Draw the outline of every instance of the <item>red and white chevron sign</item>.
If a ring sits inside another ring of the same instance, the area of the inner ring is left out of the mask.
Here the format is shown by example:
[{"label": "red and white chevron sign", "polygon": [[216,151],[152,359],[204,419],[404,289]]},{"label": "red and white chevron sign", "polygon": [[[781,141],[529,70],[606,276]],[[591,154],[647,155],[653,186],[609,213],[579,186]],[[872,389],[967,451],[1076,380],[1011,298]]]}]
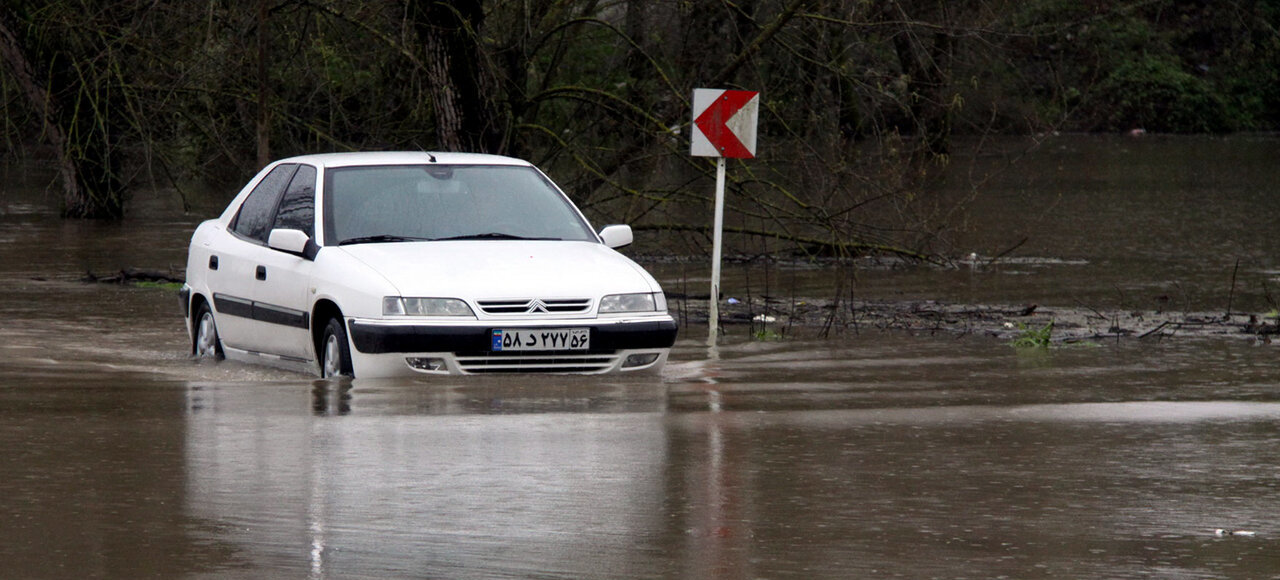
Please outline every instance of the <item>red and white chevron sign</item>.
[{"label": "red and white chevron sign", "polygon": [[709,89],[695,89],[693,99],[693,125],[691,140],[691,156],[742,158],[755,158],[757,121],[759,105],[759,91]]}]

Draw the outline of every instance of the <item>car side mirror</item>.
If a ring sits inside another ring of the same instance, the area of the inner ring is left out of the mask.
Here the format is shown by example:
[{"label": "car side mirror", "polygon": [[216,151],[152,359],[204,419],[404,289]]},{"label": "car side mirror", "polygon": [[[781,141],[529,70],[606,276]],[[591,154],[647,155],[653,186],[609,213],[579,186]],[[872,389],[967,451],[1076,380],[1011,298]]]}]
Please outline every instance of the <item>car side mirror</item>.
[{"label": "car side mirror", "polygon": [[629,225],[610,225],[605,227],[599,232],[599,236],[606,245],[611,248],[618,248],[626,246],[634,242],[634,238],[633,231]]},{"label": "car side mirror", "polygon": [[276,250],[298,255],[309,260],[313,260],[319,248],[306,233],[296,229],[272,229],[268,237],[267,246]]}]

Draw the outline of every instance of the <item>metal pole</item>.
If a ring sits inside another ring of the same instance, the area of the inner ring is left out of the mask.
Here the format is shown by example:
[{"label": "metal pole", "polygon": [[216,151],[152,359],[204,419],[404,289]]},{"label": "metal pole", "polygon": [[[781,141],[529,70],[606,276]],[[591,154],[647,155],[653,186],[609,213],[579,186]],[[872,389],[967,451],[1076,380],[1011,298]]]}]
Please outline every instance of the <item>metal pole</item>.
[{"label": "metal pole", "polygon": [[717,164],[714,219],[711,287],[709,305],[709,327],[708,346],[716,346],[718,334],[720,282],[721,273],[722,237],[725,189],[725,157],[717,157]]}]

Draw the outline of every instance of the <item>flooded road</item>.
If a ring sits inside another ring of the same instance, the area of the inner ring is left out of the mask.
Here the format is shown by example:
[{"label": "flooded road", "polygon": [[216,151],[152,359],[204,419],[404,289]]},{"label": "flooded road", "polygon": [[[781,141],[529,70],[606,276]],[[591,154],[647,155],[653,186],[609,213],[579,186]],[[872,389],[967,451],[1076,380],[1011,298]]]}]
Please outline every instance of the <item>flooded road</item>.
[{"label": "flooded road", "polygon": [[[0,443],[9,453],[0,466],[0,551],[7,576],[29,578],[387,578],[1040,578],[1263,578],[1279,576],[1280,404],[1276,346],[1238,340],[1129,341],[1025,353],[984,337],[919,337],[863,331],[825,340],[754,341],[744,329],[731,329],[719,349],[704,346],[705,329],[687,327],[660,379],[525,377],[333,382],[258,367],[190,360],[173,290],[81,284],[83,272],[182,264],[186,238],[202,216],[184,217],[163,199],[140,201],[156,211],[113,225],[62,222],[40,197],[6,190],[0,200]],[[967,293],[1056,297],[1114,295],[1113,278],[1040,267],[1033,272],[964,279],[945,273],[891,272],[901,286],[863,273],[863,288],[955,299]],[[1250,254],[1248,299],[1264,305],[1269,256]],[[1192,262],[1179,268],[1183,287],[1215,279],[1221,263]],[[1034,255],[1101,263],[1102,245],[1081,244],[1077,255],[1053,254],[1048,247],[1027,248]],[[1162,283],[1134,274],[1134,286]],[[1218,528],[1255,535],[1215,535]],[[1198,294],[1215,303],[1217,289]]]}]

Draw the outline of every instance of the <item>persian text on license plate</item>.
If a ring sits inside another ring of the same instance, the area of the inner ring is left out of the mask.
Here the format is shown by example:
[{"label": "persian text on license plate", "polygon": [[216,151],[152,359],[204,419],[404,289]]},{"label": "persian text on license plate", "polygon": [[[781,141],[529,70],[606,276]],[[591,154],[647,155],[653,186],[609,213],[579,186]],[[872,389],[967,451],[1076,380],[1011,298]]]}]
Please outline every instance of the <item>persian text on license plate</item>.
[{"label": "persian text on license plate", "polygon": [[590,333],[588,328],[558,328],[556,329],[493,329],[492,334],[492,351],[537,351],[560,350],[588,350]]}]

